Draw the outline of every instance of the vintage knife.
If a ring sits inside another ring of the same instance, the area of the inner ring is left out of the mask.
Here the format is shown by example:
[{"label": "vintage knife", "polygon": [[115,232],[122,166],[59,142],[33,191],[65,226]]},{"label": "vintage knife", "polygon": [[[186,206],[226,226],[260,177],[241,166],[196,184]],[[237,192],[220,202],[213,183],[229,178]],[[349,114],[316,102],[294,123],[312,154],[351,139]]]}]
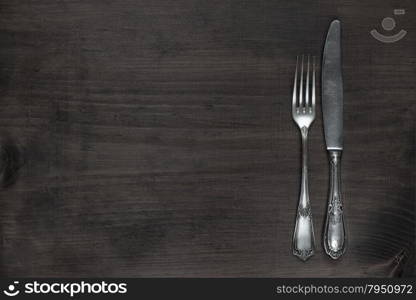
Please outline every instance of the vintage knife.
[{"label": "vintage knife", "polygon": [[334,20],[330,25],[327,35],[325,45],[322,63],[322,104],[324,127],[326,146],[329,154],[330,168],[330,186],[325,227],[324,236],[324,247],[327,254],[333,259],[337,259],[344,253],[346,245],[346,236],[344,222],[342,197],[341,194],[341,172],[340,168],[341,156],[343,148],[343,94],[341,48],[341,24],[339,20]]}]

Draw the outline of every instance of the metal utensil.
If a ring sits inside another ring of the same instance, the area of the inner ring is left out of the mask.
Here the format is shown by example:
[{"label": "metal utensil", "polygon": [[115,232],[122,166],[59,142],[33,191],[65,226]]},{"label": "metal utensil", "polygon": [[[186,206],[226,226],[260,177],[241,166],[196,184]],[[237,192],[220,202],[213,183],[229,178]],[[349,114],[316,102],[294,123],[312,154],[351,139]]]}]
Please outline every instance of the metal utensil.
[{"label": "metal utensil", "polygon": [[314,120],[315,116],[315,61],[313,61],[312,68],[312,79],[310,83],[310,60],[309,56],[307,57],[306,74],[305,83],[304,80],[304,57],[302,55],[300,65],[300,78],[298,78],[299,57],[297,60],[294,82],[292,104],[292,115],[293,119],[300,129],[302,140],[302,171],[300,195],[297,211],[296,222],[293,237],[293,254],[302,260],[305,261],[314,254],[315,245],[315,241],[308,186],[308,170],[307,166],[308,156],[307,145],[309,128]]},{"label": "metal utensil", "polygon": [[343,148],[343,89],[341,65],[341,25],[339,20],[334,20],[331,24],[327,34],[324,51],[322,65],[322,104],[324,127],[326,146],[329,154],[330,168],[330,185],[324,236],[324,247],[327,254],[333,259],[337,259],[344,253],[346,245],[346,239],[341,191],[341,172],[340,168],[341,156]]}]

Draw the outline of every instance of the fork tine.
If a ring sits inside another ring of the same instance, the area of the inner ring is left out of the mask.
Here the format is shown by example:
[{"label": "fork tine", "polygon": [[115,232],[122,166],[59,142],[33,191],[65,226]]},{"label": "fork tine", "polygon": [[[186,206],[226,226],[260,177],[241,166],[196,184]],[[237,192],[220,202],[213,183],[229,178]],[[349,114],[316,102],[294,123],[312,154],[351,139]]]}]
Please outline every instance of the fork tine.
[{"label": "fork tine", "polygon": [[303,79],[304,59],[304,55],[302,55],[301,66],[300,82],[299,95],[299,107],[302,107],[303,105]]},{"label": "fork tine", "polygon": [[292,111],[295,111],[296,107],[297,97],[297,92],[298,70],[298,61],[299,59],[297,55],[296,60],[296,67],[294,79],[293,91],[292,104]]},{"label": "fork tine", "polygon": [[316,73],[315,66],[315,55],[313,58],[313,63],[312,80],[312,96],[311,94],[312,100],[312,110],[315,111],[315,102],[316,98],[315,87],[315,71]]},{"label": "fork tine", "polygon": [[310,62],[310,58],[308,54],[307,59],[307,67],[306,80],[305,97],[305,107],[308,112],[310,106],[309,102],[310,98],[309,93],[309,80],[310,68],[309,66]]}]

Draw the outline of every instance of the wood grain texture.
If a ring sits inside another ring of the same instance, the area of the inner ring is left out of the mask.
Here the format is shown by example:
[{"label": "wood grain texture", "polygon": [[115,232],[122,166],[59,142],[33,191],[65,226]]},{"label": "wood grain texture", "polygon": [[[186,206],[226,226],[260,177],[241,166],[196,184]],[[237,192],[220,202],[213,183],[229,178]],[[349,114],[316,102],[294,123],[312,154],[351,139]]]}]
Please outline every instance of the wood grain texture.
[{"label": "wood grain texture", "polygon": [[[0,192],[0,274],[4,276],[89,276],[310,277],[342,276],[346,277],[415,276],[415,110],[416,40],[415,1],[338,0],[302,1],[180,0],[172,1],[42,0],[2,1],[0,5],[0,129],[2,186]],[[327,28],[334,17],[339,17],[343,25],[345,112],[345,151],[343,157],[343,189],[348,227],[348,251],[340,261],[332,261],[324,255],[321,241],[328,186],[328,165],[324,142],[320,109],[310,133],[310,190],[318,247],[316,255],[305,264],[292,256],[290,247],[300,181],[300,136],[290,114],[290,94],[296,54],[309,53],[320,57]],[[394,44],[382,44],[371,37],[369,31],[374,28],[381,30],[381,19],[391,15],[394,8],[406,8],[406,15],[395,17],[398,27],[409,31],[404,39]]]}]

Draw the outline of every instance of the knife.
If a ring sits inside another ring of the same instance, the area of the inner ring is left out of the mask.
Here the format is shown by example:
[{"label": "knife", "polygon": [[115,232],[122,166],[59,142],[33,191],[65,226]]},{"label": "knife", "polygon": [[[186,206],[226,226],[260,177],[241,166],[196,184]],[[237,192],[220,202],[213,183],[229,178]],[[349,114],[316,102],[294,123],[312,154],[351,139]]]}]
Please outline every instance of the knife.
[{"label": "knife", "polygon": [[343,212],[343,207],[341,191],[341,171],[340,166],[343,147],[343,94],[341,48],[341,24],[339,20],[334,20],[330,25],[326,39],[322,63],[322,104],[324,128],[326,147],[329,155],[330,169],[330,184],[326,219],[324,233],[324,248],[327,254],[333,259],[338,259],[345,252],[346,244],[346,237]]}]

